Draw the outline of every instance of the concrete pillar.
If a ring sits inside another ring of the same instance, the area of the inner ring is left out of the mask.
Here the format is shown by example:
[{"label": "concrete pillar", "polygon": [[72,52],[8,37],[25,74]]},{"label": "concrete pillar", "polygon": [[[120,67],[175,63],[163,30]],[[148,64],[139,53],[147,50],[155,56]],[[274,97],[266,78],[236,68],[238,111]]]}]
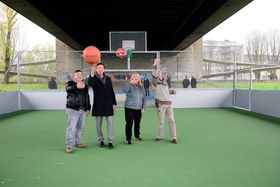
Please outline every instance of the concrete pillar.
[{"label": "concrete pillar", "polygon": [[202,51],[202,47],[203,49],[202,43],[202,39],[199,39],[194,43],[183,51],[179,56],[180,60],[179,61],[179,70],[184,72],[185,71],[188,75],[192,75],[197,78],[202,77],[203,75],[203,70]]},{"label": "concrete pillar", "polygon": [[56,40],[56,60],[57,80],[59,81],[63,81],[67,80],[67,75],[72,75],[75,70],[80,69],[84,69],[84,64],[82,58],[82,52],[73,50],[73,49],[61,41],[57,39]]},{"label": "concrete pillar", "polygon": [[187,48],[180,52],[162,52],[160,53],[161,57],[163,71],[167,71],[168,74],[172,76],[173,81],[177,80],[181,80],[186,76],[184,75],[192,76],[192,75],[197,78],[200,78],[203,74],[202,50],[202,39],[199,39],[194,43]]}]

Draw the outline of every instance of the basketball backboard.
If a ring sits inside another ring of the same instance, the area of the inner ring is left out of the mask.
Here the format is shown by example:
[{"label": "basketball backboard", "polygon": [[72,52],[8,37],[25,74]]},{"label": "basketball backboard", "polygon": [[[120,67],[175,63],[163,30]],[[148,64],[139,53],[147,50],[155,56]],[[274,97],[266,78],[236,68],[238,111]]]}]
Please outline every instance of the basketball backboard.
[{"label": "basketball backboard", "polygon": [[113,32],[109,32],[110,51],[115,51],[119,48],[121,48],[128,49],[136,51],[147,51],[147,36],[145,31],[111,31]]}]

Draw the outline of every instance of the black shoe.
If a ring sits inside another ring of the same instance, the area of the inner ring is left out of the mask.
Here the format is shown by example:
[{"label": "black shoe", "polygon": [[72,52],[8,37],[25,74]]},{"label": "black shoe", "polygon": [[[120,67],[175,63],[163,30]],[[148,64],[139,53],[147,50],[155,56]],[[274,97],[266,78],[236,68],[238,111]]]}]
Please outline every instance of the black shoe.
[{"label": "black shoe", "polygon": [[102,140],[99,144],[99,147],[104,148],[102,147],[106,147],[106,146]]},{"label": "black shoe", "polygon": [[128,140],[127,143],[128,144],[130,145],[131,144],[131,140]]},{"label": "black shoe", "polygon": [[137,137],[136,140],[141,141],[142,141],[142,138],[141,137]]},{"label": "black shoe", "polygon": [[114,147],[112,143],[108,143],[108,147],[109,149],[113,149]]}]

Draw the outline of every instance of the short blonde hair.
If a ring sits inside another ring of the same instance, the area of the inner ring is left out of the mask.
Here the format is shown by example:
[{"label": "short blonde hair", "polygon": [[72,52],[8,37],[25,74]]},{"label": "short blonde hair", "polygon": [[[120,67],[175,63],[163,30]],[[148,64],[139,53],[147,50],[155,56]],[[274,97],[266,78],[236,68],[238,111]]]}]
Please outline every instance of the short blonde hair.
[{"label": "short blonde hair", "polygon": [[142,87],[141,78],[140,74],[138,73],[134,73],[131,75],[131,79],[129,80],[131,80],[136,77],[139,77],[139,80],[138,85]]}]

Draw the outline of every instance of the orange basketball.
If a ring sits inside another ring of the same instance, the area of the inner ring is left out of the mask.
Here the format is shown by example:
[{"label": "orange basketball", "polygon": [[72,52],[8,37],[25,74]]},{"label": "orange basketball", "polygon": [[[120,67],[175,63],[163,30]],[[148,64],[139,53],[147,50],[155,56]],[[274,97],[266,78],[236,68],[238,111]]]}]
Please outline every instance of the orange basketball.
[{"label": "orange basketball", "polygon": [[83,51],[83,61],[91,64],[94,64],[100,61],[100,52],[98,48],[94,46],[90,46],[86,47]]}]

